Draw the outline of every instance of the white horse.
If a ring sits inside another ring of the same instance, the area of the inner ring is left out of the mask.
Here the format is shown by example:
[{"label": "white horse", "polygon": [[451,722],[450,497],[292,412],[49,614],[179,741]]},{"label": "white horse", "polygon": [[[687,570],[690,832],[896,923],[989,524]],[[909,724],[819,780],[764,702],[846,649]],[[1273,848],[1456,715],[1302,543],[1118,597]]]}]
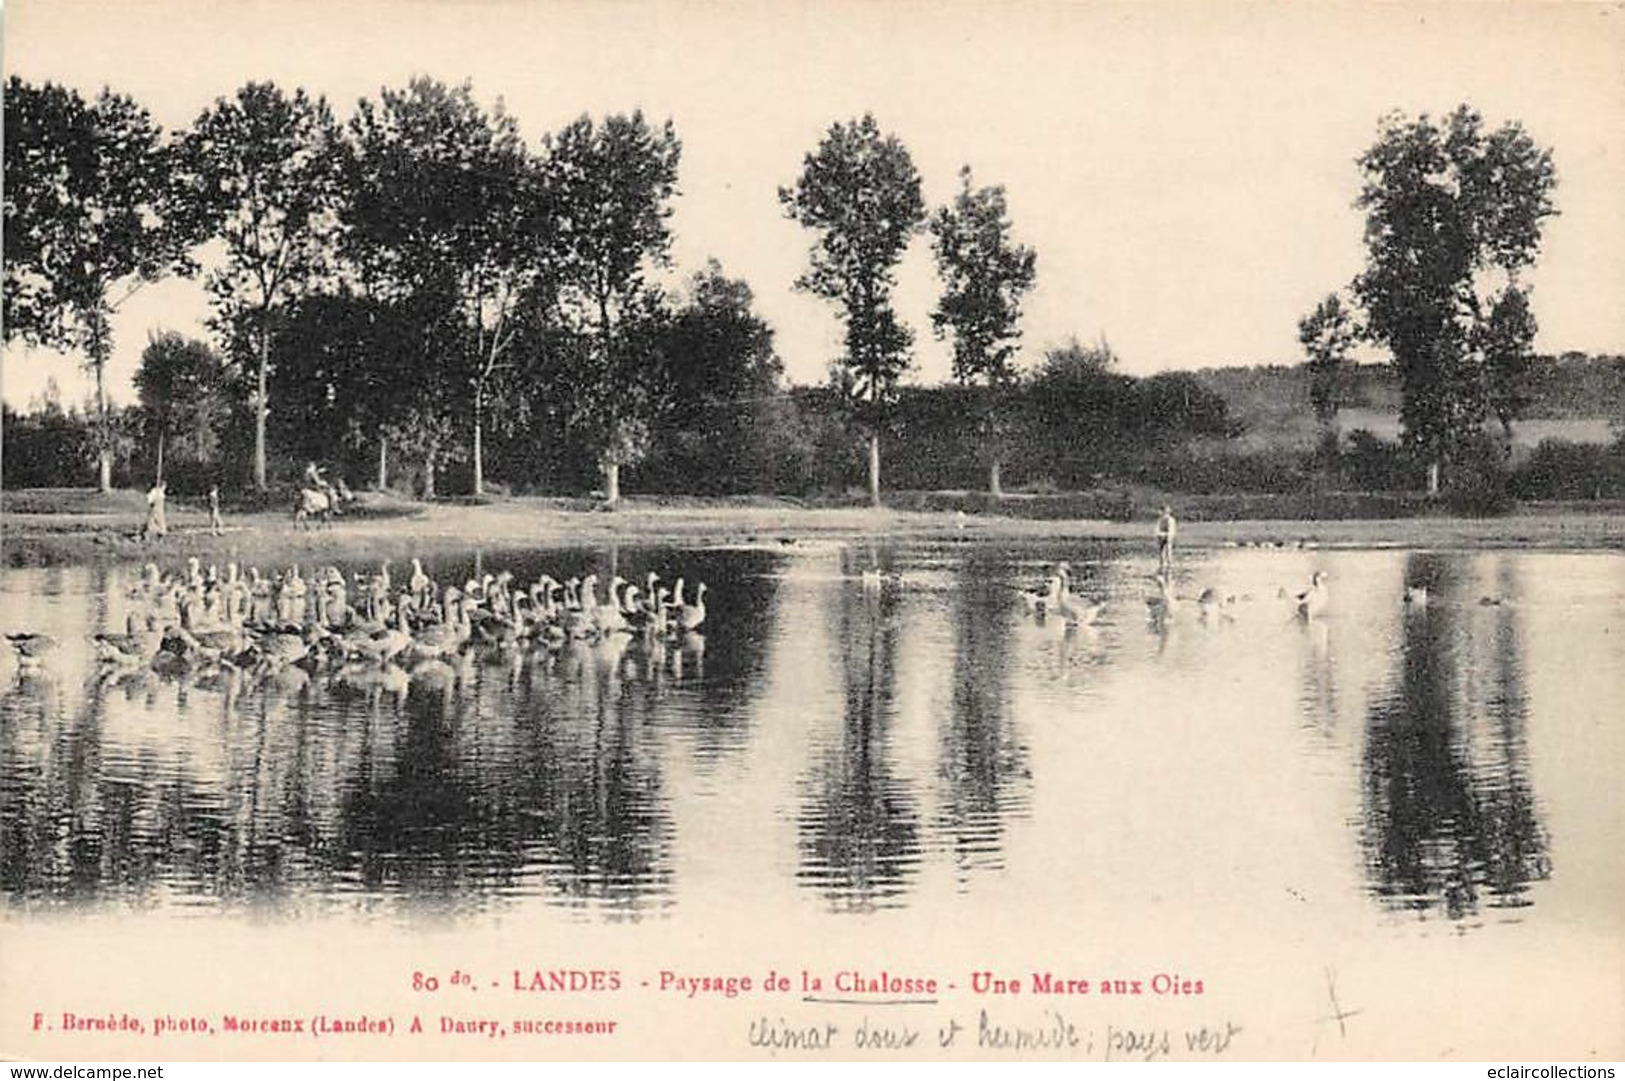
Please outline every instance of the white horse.
[{"label": "white horse", "polygon": [[305,487],[300,489],[295,498],[293,509],[293,523],[295,528],[308,527],[312,521],[323,524],[330,524],[333,517],[339,513],[338,493],[332,490],[321,490]]}]

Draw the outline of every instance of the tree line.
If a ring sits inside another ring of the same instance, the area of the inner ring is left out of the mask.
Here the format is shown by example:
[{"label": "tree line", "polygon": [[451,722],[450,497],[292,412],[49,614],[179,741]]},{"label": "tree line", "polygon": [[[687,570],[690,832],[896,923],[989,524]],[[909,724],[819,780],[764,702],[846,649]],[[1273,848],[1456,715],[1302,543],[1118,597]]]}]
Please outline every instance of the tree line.
[{"label": "tree line", "polygon": [[[843,348],[822,391],[789,393],[770,327],[754,313],[751,289],[712,262],[676,291],[666,289],[682,144],[673,126],[632,113],[580,117],[531,145],[502,106],[482,107],[470,88],[421,77],[363,100],[342,123],[322,97],[254,81],[208,106],[186,130],[165,133],[136,101],[106,89],[89,101],[70,88],[10,78],[5,92],[5,331],[8,342],[80,351],[96,380],[85,426],[104,490],[121,456],[234,461],[248,445],[247,479],[265,490],[274,460],[365,460],[380,487],[407,462],[428,496],[454,465],[477,496],[487,490],[491,462],[510,484],[557,486],[595,472],[611,505],[628,467],[661,484],[747,489],[825,473],[863,446],[870,499],[880,501],[882,436],[906,441],[908,424],[951,400],[954,436],[973,450],[995,496],[1011,461],[1074,479],[1179,441],[1234,433],[1221,401],[1188,376],[1137,380],[1115,371],[1110,348],[1056,347],[1030,372],[1020,365],[1022,302],[1036,283],[1037,253],[1016,240],[1003,187],[978,185],[967,166],[949,203],[928,208],[909,150],[870,115],[831,125],[778,196],[785,216],[810,232],[806,268],[793,287],[832,302],[843,328]],[[1351,350],[1360,339],[1388,349],[1401,379],[1405,440],[1432,463],[1459,461],[1493,414],[1507,429],[1524,408],[1534,321],[1520,273],[1535,261],[1555,179],[1550,156],[1514,124],[1490,132],[1466,106],[1442,121],[1389,117],[1359,164],[1365,176],[1367,270],[1300,322],[1316,413],[1333,427]],[[169,274],[203,276],[216,346],[155,334],[143,358],[136,420],[111,406],[106,383],[113,315],[136,289]],[[912,241],[927,234],[941,284],[930,330],[951,345],[955,386],[935,406],[903,387],[915,337],[892,303],[896,268]],[[1093,470],[1067,447],[1094,448]]]},{"label": "tree line", "polygon": [[[96,383],[90,429],[104,490],[128,432],[122,433],[107,393],[111,317],[135,290],[167,274],[203,275],[223,365],[188,343],[155,339],[146,357],[159,370],[138,380],[151,438],[165,441],[174,418],[231,407],[158,400],[174,393],[235,395],[252,416],[252,483],[267,487],[271,434],[280,428],[319,433],[330,456],[339,445],[375,447],[381,483],[394,456],[415,462],[428,495],[449,462],[468,461],[474,494],[485,491],[488,441],[522,429],[543,440],[568,440],[596,462],[610,504],[618,499],[621,470],[646,458],[659,427],[696,403],[686,393],[736,400],[776,391],[782,368],[745,285],[708,266],[679,301],[658,284],[671,262],[670,220],[683,147],[671,123],[653,123],[639,112],[580,118],[528,146],[510,113],[478,104],[470,87],[420,78],[362,101],[342,124],[323,98],[257,81],[210,105],[187,130],[166,134],[135,100],[106,90],[89,102],[72,89],[11,78],[6,91],[6,339],[83,352]],[[839,302],[848,332],[840,379],[872,446],[871,490],[878,496],[878,425],[909,359],[910,336],[887,300],[896,258],[926,217],[918,176],[900,143],[866,118],[832,126],[795,186],[781,193],[787,213],[821,235],[800,287]],[[956,336],[956,372],[1007,382],[1021,294],[1033,284],[1034,253],[1011,244],[1001,188],[974,188],[967,170],[959,198],[932,217],[946,288],[934,325]],[[179,439],[171,449],[201,451],[206,444]]]}]

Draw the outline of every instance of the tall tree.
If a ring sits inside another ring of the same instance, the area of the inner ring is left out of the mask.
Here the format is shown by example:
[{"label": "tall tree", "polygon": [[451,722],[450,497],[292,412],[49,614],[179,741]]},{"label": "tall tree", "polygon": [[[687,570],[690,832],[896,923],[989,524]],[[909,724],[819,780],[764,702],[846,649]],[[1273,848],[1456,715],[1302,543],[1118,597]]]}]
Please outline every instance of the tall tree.
[{"label": "tall tree", "polygon": [[763,441],[781,439],[783,435],[759,424],[780,392],[783,368],[774,346],[774,330],[755,313],[753,293],[746,282],[728,277],[714,258],[690,279],[686,298],[671,317],[661,346],[669,404],[660,426],[650,471],[669,488],[710,493],[748,490]]},{"label": "tall tree", "polygon": [[1537,259],[1544,220],[1557,213],[1550,197],[1556,181],[1550,150],[1540,148],[1516,122],[1487,132],[1479,114],[1463,105],[1442,120],[1393,114],[1383,119],[1377,142],[1358,160],[1366,181],[1357,205],[1366,212],[1367,268],[1355,279],[1354,290],[1365,309],[1367,336],[1389,349],[1401,377],[1403,438],[1429,462],[1428,490],[1438,491],[1440,466],[1480,431],[1487,409],[1482,355],[1474,348],[1496,278],[1515,283],[1518,273]]},{"label": "tall tree", "polygon": [[[484,493],[484,433],[492,398],[516,370],[515,327],[521,307],[545,299],[553,246],[544,236],[554,219],[535,162],[526,151],[515,120],[499,104],[489,113],[477,103],[468,82],[454,87],[420,76],[402,90],[383,89],[378,102],[362,101],[350,126],[353,148],[348,164],[350,199],[344,213],[349,246],[366,289],[389,302],[444,296],[463,328],[462,341],[438,359],[457,391],[444,405],[469,423],[475,494]],[[448,426],[428,421],[419,406],[409,427],[413,432],[441,432]]]},{"label": "tall tree", "polygon": [[1494,299],[1487,317],[1481,325],[1478,345],[1484,360],[1484,374],[1489,410],[1502,425],[1505,448],[1510,451],[1514,422],[1521,418],[1533,399],[1533,342],[1539,327],[1530,306],[1528,290],[1514,282]]},{"label": "tall tree", "polygon": [[301,87],[289,95],[273,83],[249,82],[232,99],[220,98],[199,116],[184,142],[187,178],[195,185],[195,199],[212,215],[214,231],[224,244],[225,258],[205,279],[222,327],[251,336],[255,356],[253,482],[262,491],[267,485],[266,438],[273,336],[287,305],[322,280],[329,270],[340,190],[339,133],[325,99],[309,97]]},{"label": "tall tree", "polygon": [[568,326],[587,338],[591,348],[579,350],[572,397],[575,426],[591,443],[605,480],[606,505],[614,507],[620,498],[620,470],[642,458],[648,449],[650,431],[663,400],[652,330],[664,317],[663,301],[646,280],[650,270],[669,264],[671,200],[675,194],[682,146],[670,121],[656,128],[636,112],[607,116],[600,124],[583,115],[545,142],[544,150],[547,203],[559,222],[551,242],[558,294],[558,311]]},{"label": "tall tree", "polygon": [[220,433],[230,407],[225,392],[225,368],[219,356],[204,342],[187,339],[175,332],[152,333],[135,377],[135,385],[150,434],[157,441],[157,479],[162,480],[165,461],[176,455],[206,463],[215,457],[220,444]]},{"label": "tall tree", "polygon": [[889,301],[898,262],[926,216],[919,175],[906,148],[895,136],[882,134],[872,114],[861,119],[832,125],[815,151],[805,157],[802,174],[793,188],[780,188],[778,197],[788,217],[819,234],[809,256],[809,269],[795,282],[797,288],[840,304],[845,328],[845,351],[833,373],[837,385],[856,406],[869,440],[869,490],[872,504],[880,506],[880,429],[894,398],[897,383],[911,361],[912,332],[898,318]]},{"label": "tall tree", "polygon": [[1321,428],[1323,445],[1329,441],[1334,448],[1337,435],[1336,420],[1342,405],[1348,366],[1357,331],[1352,315],[1337,294],[1333,293],[1322,299],[1311,313],[1298,323],[1298,340],[1305,351],[1310,383],[1309,388],[1312,409]]},{"label": "tall tree", "polygon": [[953,375],[967,386],[980,380],[987,394],[982,424],[989,469],[989,491],[996,497],[1001,495],[1000,472],[1003,432],[1002,414],[1008,406],[1009,393],[1020,377],[1015,362],[1020,340],[1021,299],[1036,283],[1036,254],[1032,248],[1014,243],[1004,188],[997,186],[974,188],[970,167],[965,165],[960,172],[961,187],[954,201],[938,210],[930,220],[933,250],[944,291],[931,317],[936,337],[953,334]]},{"label": "tall tree", "polygon": [[84,351],[96,381],[95,437],[100,489],[108,491],[118,435],[109,400],[106,368],[112,352],[111,316],[140,286],[173,271],[188,273],[196,269],[187,252],[201,237],[203,220],[174,179],[174,152],[147,111],[130,98],[105,89],[88,103],[76,91],[49,83],[37,86],[12,76],[4,95],[5,231],[5,319],[7,340]]}]

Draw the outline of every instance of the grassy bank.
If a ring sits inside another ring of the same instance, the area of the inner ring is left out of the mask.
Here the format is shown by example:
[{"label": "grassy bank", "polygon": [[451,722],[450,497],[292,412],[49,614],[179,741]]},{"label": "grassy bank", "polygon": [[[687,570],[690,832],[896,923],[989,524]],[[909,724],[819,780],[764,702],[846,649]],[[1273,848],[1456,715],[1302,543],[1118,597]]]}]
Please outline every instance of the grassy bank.
[{"label": "grassy bank", "polygon": [[[145,504],[136,493],[121,492],[105,497],[80,491],[34,490],[4,494],[0,558],[8,566],[115,561],[173,561],[187,557],[267,563],[336,559],[398,558],[478,547],[487,550],[622,543],[787,547],[807,543],[877,539],[1120,540],[1150,543],[1149,506],[1127,521],[1088,514],[1082,496],[1020,497],[993,504],[980,495],[898,496],[901,505],[878,510],[862,507],[812,507],[781,500],[630,499],[616,512],[595,511],[587,501],[515,498],[484,502],[420,504],[368,496],[354,513],[326,528],[296,531],[285,512],[228,512],[224,535],[211,537],[201,508],[171,507],[169,536],[151,543],[139,539]],[[1542,505],[1501,517],[1475,519],[1433,516],[1321,519],[1298,517],[1225,519],[1219,506],[1192,503],[1189,515],[1176,497],[1175,509],[1186,516],[1180,543],[1197,548],[1242,545],[1353,547],[1625,549],[1625,507],[1602,505]]]}]

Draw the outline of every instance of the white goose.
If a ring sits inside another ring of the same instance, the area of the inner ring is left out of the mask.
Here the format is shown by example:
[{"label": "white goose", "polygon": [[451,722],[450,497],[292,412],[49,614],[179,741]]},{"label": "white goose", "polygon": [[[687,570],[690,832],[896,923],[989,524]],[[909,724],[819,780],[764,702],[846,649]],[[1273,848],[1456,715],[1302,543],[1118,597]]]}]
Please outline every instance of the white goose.
[{"label": "white goose", "polygon": [[1225,618],[1230,618],[1237,601],[1236,594],[1222,594],[1212,587],[1206,587],[1197,598],[1200,613],[1203,619],[1209,619],[1216,615]]},{"label": "white goose", "polygon": [[681,604],[678,610],[679,624],[680,629],[685,632],[697,631],[705,622],[706,614],[705,594],[708,587],[703,581],[697,584],[695,599],[693,603]]},{"label": "white goose", "polygon": [[1305,619],[1313,618],[1324,612],[1329,602],[1329,593],[1324,572],[1317,571],[1313,574],[1310,587],[1296,596],[1296,612]]},{"label": "white goose", "polygon": [[1028,589],[1018,587],[1018,591],[1026,611],[1035,615],[1043,614],[1056,606],[1059,602],[1063,586],[1063,578],[1068,572],[1067,564],[1063,563],[1051,568],[1042,588]]},{"label": "white goose", "polygon": [[1158,594],[1146,598],[1146,604],[1151,618],[1170,617],[1178,609],[1179,600],[1175,592],[1172,577],[1160,574],[1148,576],[1158,587]]},{"label": "white goose", "polygon": [[617,575],[611,579],[608,591],[607,603],[598,606],[596,613],[600,629],[607,634],[627,630],[627,624],[621,600],[622,587],[627,584],[621,576]]},{"label": "white goose", "polygon": [[413,596],[423,603],[432,583],[424,571],[420,558],[412,558],[412,573],[408,582],[408,587]]},{"label": "white goose", "polygon": [[1063,565],[1061,572],[1057,574],[1055,581],[1056,589],[1055,609],[1067,622],[1085,626],[1093,624],[1098,618],[1105,606],[1104,602],[1092,602],[1081,597],[1072,591],[1069,570]]}]

